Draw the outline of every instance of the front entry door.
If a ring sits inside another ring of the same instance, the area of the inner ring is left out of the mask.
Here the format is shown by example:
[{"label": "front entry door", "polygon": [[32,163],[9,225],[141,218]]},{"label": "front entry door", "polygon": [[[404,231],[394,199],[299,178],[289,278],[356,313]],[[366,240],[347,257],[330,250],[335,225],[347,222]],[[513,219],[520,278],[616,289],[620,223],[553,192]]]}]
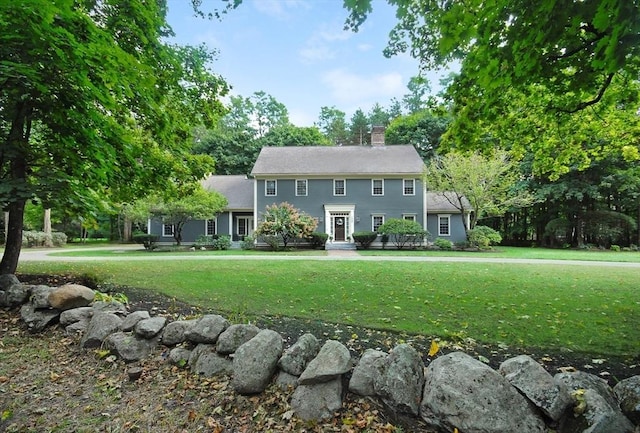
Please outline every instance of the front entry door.
[{"label": "front entry door", "polygon": [[345,217],[340,216],[336,216],[334,219],[334,233],[335,241],[345,241]]}]

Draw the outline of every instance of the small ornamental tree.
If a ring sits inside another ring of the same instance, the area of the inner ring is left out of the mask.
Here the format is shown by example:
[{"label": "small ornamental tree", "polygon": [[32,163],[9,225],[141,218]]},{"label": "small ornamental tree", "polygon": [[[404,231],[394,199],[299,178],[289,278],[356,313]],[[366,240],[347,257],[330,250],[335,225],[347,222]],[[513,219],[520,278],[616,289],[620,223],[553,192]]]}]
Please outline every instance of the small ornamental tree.
[{"label": "small ornamental tree", "polygon": [[187,222],[193,220],[199,220],[214,219],[227,205],[227,199],[220,193],[213,191],[209,191],[196,184],[181,189],[177,188],[165,199],[155,196],[144,198],[126,207],[125,212],[133,221],[142,221],[154,215],[160,216],[165,224],[173,226],[174,239],[179,247],[182,241],[182,229]]},{"label": "small ornamental tree", "polygon": [[393,218],[388,220],[378,228],[378,233],[382,235],[387,235],[389,238],[398,249],[402,249],[407,246],[414,248],[418,245],[420,245],[426,236],[428,236],[428,232],[424,230],[420,224],[414,221],[395,218]]},{"label": "small ornamental tree", "polygon": [[274,250],[278,250],[281,244],[285,249],[291,240],[310,237],[316,228],[318,223],[316,219],[308,215],[303,213],[287,202],[283,202],[278,205],[274,204],[266,207],[265,211],[262,215],[262,220],[258,225],[255,232],[257,236],[261,236],[264,241]]}]

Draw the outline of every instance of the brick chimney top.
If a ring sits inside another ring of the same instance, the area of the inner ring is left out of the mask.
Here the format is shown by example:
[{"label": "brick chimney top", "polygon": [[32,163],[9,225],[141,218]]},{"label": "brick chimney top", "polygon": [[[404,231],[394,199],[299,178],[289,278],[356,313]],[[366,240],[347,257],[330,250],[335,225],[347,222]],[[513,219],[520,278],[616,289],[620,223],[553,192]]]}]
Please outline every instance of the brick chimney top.
[{"label": "brick chimney top", "polygon": [[371,146],[376,147],[384,146],[385,144],[385,127],[383,126],[373,126],[372,128],[371,139]]}]

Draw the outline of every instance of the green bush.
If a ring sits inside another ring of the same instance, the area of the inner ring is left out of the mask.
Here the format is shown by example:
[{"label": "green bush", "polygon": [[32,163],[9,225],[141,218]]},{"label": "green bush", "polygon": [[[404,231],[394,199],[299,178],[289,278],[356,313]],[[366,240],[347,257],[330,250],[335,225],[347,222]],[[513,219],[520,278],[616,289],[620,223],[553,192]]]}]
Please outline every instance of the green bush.
[{"label": "green bush", "polygon": [[418,245],[422,244],[424,238],[428,236],[428,232],[424,230],[420,224],[414,221],[396,218],[391,218],[378,228],[378,233],[389,236],[389,238],[394,244],[396,248],[401,249],[407,246],[415,248]]},{"label": "green bush", "polygon": [[255,249],[255,239],[254,237],[250,235],[245,235],[241,242],[241,249],[244,250],[251,250]]},{"label": "green bush", "polygon": [[327,233],[317,232],[313,232],[309,238],[312,247],[315,248],[323,248],[325,245],[328,239],[328,235]]},{"label": "green bush", "polygon": [[499,244],[502,240],[500,233],[493,229],[489,227],[485,226],[477,226],[472,229],[468,231],[467,236],[470,246],[475,247],[482,249],[488,249],[492,245]]},{"label": "green bush", "polygon": [[362,231],[360,232],[354,232],[352,236],[355,242],[360,245],[360,247],[364,249],[368,249],[373,242],[375,241],[378,235],[376,232],[370,231]]},{"label": "green bush", "polygon": [[133,234],[132,238],[135,243],[142,244],[147,251],[152,251],[157,248],[157,242],[159,237],[158,235],[142,233],[143,232],[138,232]]},{"label": "green bush", "polygon": [[68,239],[66,234],[62,232],[53,232],[51,235],[52,242],[53,246],[60,247],[66,244]]},{"label": "green bush", "polygon": [[213,238],[212,248],[216,250],[226,250],[230,249],[232,244],[231,239],[231,237],[227,235],[221,235],[214,239]]},{"label": "green bush", "polygon": [[194,245],[196,248],[200,248],[204,247],[210,249],[212,249],[214,245],[215,241],[218,237],[218,235],[200,235],[196,240]]},{"label": "green bush", "polygon": [[441,238],[437,238],[434,242],[434,245],[440,249],[445,250],[450,250],[453,248],[453,244],[450,240]]},{"label": "green bush", "polygon": [[617,252],[621,251],[621,247],[618,245],[611,245],[610,247],[611,251],[613,251]]}]

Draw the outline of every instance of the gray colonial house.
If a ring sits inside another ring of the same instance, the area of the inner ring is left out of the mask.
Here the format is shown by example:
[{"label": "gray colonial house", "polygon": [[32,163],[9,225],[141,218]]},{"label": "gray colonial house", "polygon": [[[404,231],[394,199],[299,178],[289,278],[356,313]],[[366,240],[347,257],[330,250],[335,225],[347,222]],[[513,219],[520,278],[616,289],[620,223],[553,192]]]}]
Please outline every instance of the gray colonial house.
[{"label": "gray colonial house", "polygon": [[[254,231],[266,206],[286,202],[318,220],[317,231],[329,234],[330,246],[354,247],[352,234],[361,231],[375,231],[389,218],[399,218],[416,221],[430,233],[431,239],[444,238],[456,242],[466,240],[462,218],[468,218],[451,205],[443,194],[427,191],[422,179],[425,164],[412,145],[384,145],[384,129],[374,129],[371,146],[334,146],[266,147],[261,150],[250,176],[210,176],[203,181],[204,188],[217,191],[228,198],[228,208],[214,220],[188,222],[183,231],[183,244],[193,242],[201,235],[230,235],[234,241],[239,241]],[[173,243],[171,226],[164,225],[158,219],[149,223],[149,233],[159,234],[161,243]],[[380,240],[371,246],[381,245]]]}]

